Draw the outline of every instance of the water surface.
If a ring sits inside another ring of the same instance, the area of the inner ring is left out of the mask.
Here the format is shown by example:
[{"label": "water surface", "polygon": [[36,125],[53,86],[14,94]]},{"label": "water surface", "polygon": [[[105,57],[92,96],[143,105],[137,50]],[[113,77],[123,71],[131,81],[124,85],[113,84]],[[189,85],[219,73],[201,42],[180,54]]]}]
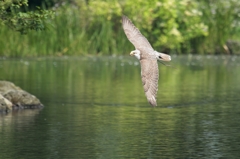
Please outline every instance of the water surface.
[{"label": "water surface", "polygon": [[38,97],[45,106],[43,109],[15,111],[7,114],[0,114],[0,159],[23,158],[23,159],[32,158],[40,159],[45,158],[98,158],[102,159],[113,158],[240,158],[240,97],[240,58],[236,56],[173,56],[171,64],[174,67],[169,67],[159,64],[159,90],[157,98],[158,107],[152,108],[148,103],[144,95],[140,77],[140,66],[136,59],[128,57],[70,57],[23,59],[0,59],[0,80],[12,81],[17,85]]}]

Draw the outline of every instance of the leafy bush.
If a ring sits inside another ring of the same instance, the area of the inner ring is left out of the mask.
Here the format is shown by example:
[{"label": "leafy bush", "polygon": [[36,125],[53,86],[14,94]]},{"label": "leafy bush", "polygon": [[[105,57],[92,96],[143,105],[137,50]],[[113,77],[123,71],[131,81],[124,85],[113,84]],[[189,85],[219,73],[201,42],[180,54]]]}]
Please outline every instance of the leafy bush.
[{"label": "leafy bush", "polygon": [[19,32],[24,33],[28,32],[30,30],[44,30],[45,28],[44,20],[45,20],[53,16],[53,12],[48,10],[41,10],[39,7],[37,11],[31,12],[23,12],[19,9],[23,6],[28,6],[27,0],[14,0],[16,1],[8,0],[3,0],[5,1],[0,1],[0,21],[2,25],[6,25],[10,28]]}]

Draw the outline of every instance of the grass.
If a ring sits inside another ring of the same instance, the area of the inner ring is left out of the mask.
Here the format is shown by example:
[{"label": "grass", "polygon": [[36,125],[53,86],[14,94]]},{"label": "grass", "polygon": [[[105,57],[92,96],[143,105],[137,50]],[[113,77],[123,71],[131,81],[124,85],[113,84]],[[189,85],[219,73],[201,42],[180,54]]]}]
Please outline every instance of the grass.
[{"label": "grass", "polygon": [[129,49],[133,48],[126,38],[122,30],[117,29],[116,33],[114,29],[113,30],[114,24],[110,21],[106,21],[104,17],[100,17],[97,22],[93,23],[89,21],[85,21],[83,18],[82,12],[77,9],[68,8],[64,8],[60,11],[56,12],[55,20],[51,21],[52,25],[49,26],[47,30],[43,31],[32,31],[25,35],[21,35],[20,33],[13,31],[8,28],[4,26],[0,28],[0,56],[12,57],[41,56],[51,56],[74,55],[80,55],[97,54],[102,55],[123,54],[124,51],[126,51],[126,45]]}]

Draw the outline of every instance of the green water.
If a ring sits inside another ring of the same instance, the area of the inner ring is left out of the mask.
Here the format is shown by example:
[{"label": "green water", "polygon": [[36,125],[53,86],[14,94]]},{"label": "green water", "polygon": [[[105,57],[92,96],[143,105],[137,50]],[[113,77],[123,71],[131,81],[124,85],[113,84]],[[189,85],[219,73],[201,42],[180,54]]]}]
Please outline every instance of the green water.
[{"label": "green water", "polygon": [[0,114],[0,159],[7,159],[16,158],[21,159],[74,158],[78,159],[85,158],[111,159],[116,158],[224,158],[240,158],[240,83],[240,57],[234,56],[173,56],[172,67],[167,67],[159,63],[159,90],[157,98],[158,107],[152,108],[148,103],[144,95],[140,77],[140,67],[137,59],[127,57],[72,57],[25,59],[0,59],[0,80],[12,81],[17,85],[38,97],[45,106],[44,109],[15,111],[7,114]]}]

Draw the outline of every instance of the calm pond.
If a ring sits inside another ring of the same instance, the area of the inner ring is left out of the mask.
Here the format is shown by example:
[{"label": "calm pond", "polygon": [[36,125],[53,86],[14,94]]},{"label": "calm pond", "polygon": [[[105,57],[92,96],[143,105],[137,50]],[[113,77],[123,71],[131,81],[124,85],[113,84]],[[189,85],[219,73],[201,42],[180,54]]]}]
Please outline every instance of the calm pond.
[{"label": "calm pond", "polygon": [[0,59],[0,80],[7,80],[12,82],[38,97],[45,106],[43,109],[15,111],[7,114],[0,114],[0,159],[9,159],[13,158],[26,159],[50,159],[85,158],[89,159],[144,158],[240,158],[240,57],[234,56],[192,56],[172,56],[171,68],[159,63],[159,90],[157,98],[158,106],[153,108],[148,104],[143,91],[140,76],[140,67],[138,61],[132,57],[71,57],[24,59]]}]

